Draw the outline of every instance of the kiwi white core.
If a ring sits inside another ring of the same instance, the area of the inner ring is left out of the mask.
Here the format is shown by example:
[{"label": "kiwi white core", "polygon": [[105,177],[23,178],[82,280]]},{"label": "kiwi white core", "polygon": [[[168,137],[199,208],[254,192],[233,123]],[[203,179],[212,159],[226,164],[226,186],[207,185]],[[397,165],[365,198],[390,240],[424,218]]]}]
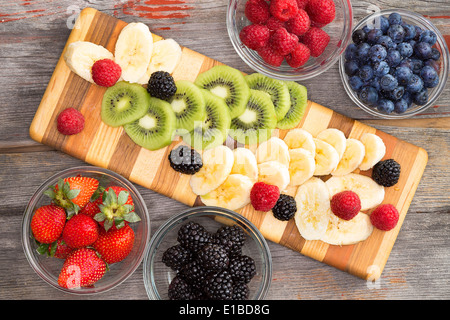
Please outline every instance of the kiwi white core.
[{"label": "kiwi white core", "polygon": [[143,128],[149,130],[155,127],[157,123],[155,118],[152,117],[147,114],[139,120],[139,125]]},{"label": "kiwi white core", "polygon": [[225,87],[217,86],[215,87],[210,89],[211,92],[216,95],[220,97],[225,99],[226,98],[229,96],[228,89]]},{"label": "kiwi white core", "polygon": [[243,114],[239,116],[239,118],[242,122],[247,123],[251,123],[257,120],[257,115],[255,111],[248,109],[246,109]]},{"label": "kiwi white core", "polygon": [[130,100],[127,98],[122,98],[124,99],[120,99],[117,104],[117,109],[120,111],[124,110],[128,108],[130,104]]},{"label": "kiwi white core", "polygon": [[176,113],[179,113],[186,109],[186,105],[184,101],[185,100],[178,99],[174,99],[171,103],[173,111]]}]

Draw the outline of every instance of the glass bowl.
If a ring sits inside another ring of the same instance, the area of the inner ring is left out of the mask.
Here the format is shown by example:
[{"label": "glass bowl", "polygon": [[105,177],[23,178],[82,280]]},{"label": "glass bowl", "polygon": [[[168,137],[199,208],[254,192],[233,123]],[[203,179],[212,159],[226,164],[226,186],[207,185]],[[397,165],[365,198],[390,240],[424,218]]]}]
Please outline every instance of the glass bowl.
[{"label": "glass bowl", "polygon": [[317,76],[328,69],[337,62],[339,58],[344,51],[351,37],[353,14],[350,0],[334,0],[336,11],[336,15],[334,20],[323,28],[330,36],[330,41],[324,52],[317,58],[311,57],[306,64],[298,68],[292,68],[284,61],[282,65],[278,67],[272,66],[268,64],[260,57],[256,51],[250,49],[243,44],[239,38],[239,34],[243,27],[252,23],[245,17],[244,11],[246,0],[229,0],[228,4],[226,21],[228,33],[232,44],[238,54],[247,65],[255,71],[265,75],[276,79],[298,81],[308,79]]},{"label": "glass bowl", "polygon": [[441,54],[439,66],[439,74],[440,80],[438,85],[433,88],[428,89],[429,98],[427,103],[423,105],[417,105],[413,104],[405,113],[392,113],[388,114],[378,111],[377,108],[369,105],[360,100],[356,92],[352,90],[348,81],[349,77],[345,72],[344,66],[345,60],[345,55],[341,55],[339,63],[339,70],[343,85],[345,90],[353,102],[370,114],[385,119],[398,119],[410,117],[422,112],[433,105],[445,88],[449,71],[449,50],[446,44],[446,42],[439,30],[427,19],[417,13],[401,9],[386,9],[369,15],[363,19],[355,26],[354,30],[357,30],[373,22],[377,17],[384,16],[388,17],[392,13],[397,12],[402,16],[402,20],[406,23],[419,26],[424,30],[431,30],[437,35],[437,42],[433,47],[440,51]]},{"label": "glass bowl", "polygon": [[256,274],[248,284],[250,291],[249,296],[249,300],[264,300],[270,286],[272,275],[272,264],[271,255],[267,244],[264,238],[256,227],[243,216],[233,211],[217,207],[205,207],[195,207],[174,216],[164,223],[153,236],[144,259],[143,268],[144,283],[149,299],[154,300],[168,300],[168,287],[173,278],[176,276],[176,272],[165,265],[162,261],[163,253],[170,247],[177,244],[177,234],[180,227],[185,224],[192,221],[203,225],[209,232],[213,233],[220,227],[226,225],[236,225],[242,228],[247,235],[246,241],[242,249],[242,254],[249,256],[254,259],[256,267]]},{"label": "glass bowl", "polygon": [[[55,288],[67,293],[82,295],[102,293],[115,287],[124,282],[139,266],[143,259],[145,251],[150,239],[150,223],[149,214],[145,202],[133,184],[123,177],[109,170],[91,166],[82,166],[64,170],[52,176],[41,185],[32,196],[25,210],[22,222],[22,244],[27,259],[34,270],[46,283]],[[115,185],[128,189],[133,200],[136,214],[140,217],[141,221],[128,223],[135,233],[134,245],[131,252],[123,261],[111,264],[103,277],[91,287],[84,287],[76,289],[70,289],[64,288],[58,285],[58,277],[64,260],[37,253],[38,246],[33,238],[30,225],[32,217],[36,209],[43,205],[50,205],[51,199],[43,193],[51,186],[57,184],[58,180],[78,175],[99,179],[100,185],[104,187]]]}]

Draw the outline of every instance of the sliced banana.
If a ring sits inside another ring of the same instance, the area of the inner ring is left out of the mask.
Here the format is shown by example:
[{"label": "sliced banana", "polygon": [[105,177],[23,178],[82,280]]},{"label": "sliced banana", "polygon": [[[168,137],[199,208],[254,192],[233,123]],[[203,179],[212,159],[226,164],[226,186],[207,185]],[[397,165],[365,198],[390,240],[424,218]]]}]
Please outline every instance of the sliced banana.
[{"label": "sliced banana", "polygon": [[318,176],[327,175],[331,173],[337,166],[339,162],[339,154],[333,146],[326,142],[320,139],[314,138],[313,140],[316,146],[315,151],[315,168],[314,175]]},{"label": "sliced banana", "polygon": [[280,192],[286,189],[290,182],[290,176],[288,167],[284,165],[277,161],[268,161],[258,165],[258,182],[264,182],[271,185],[275,185],[279,187]]},{"label": "sliced banana", "polygon": [[182,50],[179,44],[175,40],[171,39],[164,39],[153,43],[153,47],[151,59],[147,69],[144,75],[139,79],[138,83],[143,84],[147,84],[150,78],[151,74],[157,71],[164,71],[172,74],[172,73],[178,64],[181,58],[182,54]]},{"label": "sliced banana", "polygon": [[360,170],[368,170],[370,169],[383,158],[386,152],[386,147],[382,139],[378,136],[374,134],[370,133],[365,133],[361,136],[360,140],[365,147],[365,156],[362,162],[359,167]]},{"label": "sliced banana", "polygon": [[233,150],[234,158],[234,163],[230,174],[239,174],[247,176],[253,181],[257,181],[258,177],[258,168],[256,158],[253,152],[245,147],[239,147]]},{"label": "sliced banana", "polygon": [[277,161],[286,166],[289,166],[289,149],[287,145],[284,141],[277,137],[272,137],[269,139],[261,143],[256,150],[256,158],[258,164],[269,161]]},{"label": "sliced banana", "polygon": [[122,29],[117,40],[115,48],[115,60],[122,69],[122,76],[123,80],[133,83],[138,82],[145,74],[149,65],[152,54],[153,46],[153,38],[148,26],[140,22],[135,23],[130,23]]},{"label": "sliced banana", "polygon": [[364,158],[365,152],[365,148],[363,143],[356,139],[350,138],[347,139],[345,151],[337,167],[331,174],[335,176],[340,176],[348,174],[352,172],[357,169],[362,162]]},{"label": "sliced banana", "polygon": [[290,186],[298,186],[302,184],[308,180],[313,176],[315,169],[315,162],[314,155],[310,152],[302,148],[298,148],[289,150],[290,160],[289,166],[290,180]]},{"label": "sliced banana", "polygon": [[313,136],[307,131],[303,129],[299,128],[295,128],[295,129],[290,130],[283,139],[288,146],[289,149],[294,149],[301,148],[305,149],[309,151],[313,154],[315,154],[315,144],[313,140]]},{"label": "sliced banana", "polygon": [[370,217],[366,214],[360,212],[353,218],[349,220],[345,220],[340,218],[333,214],[331,215],[329,223],[325,234],[319,239],[329,244],[342,246],[343,245],[349,245],[358,243],[358,242],[366,240],[372,233],[373,227],[370,221]]},{"label": "sliced banana", "polygon": [[230,148],[222,145],[205,151],[202,156],[203,166],[199,171],[190,178],[190,185],[193,192],[197,195],[204,195],[219,187],[226,179],[231,172],[234,162],[234,155]]},{"label": "sliced banana", "polygon": [[69,69],[87,81],[94,83],[91,70],[94,63],[98,60],[105,59],[109,59],[114,60],[114,55],[108,50],[102,46],[95,44],[91,42],[83,41],[77,41],[69,44],[66,50],[64,55],[64,59]]},{"label": "sliced banana", "polygon": [[324,141],[328,143],[335,148],[339,155],[339,159],[341,159],[344,153],[346,148],[346,144],[347,140],[344,134],[341,130],[334,128],[327,128],[319,133],[316,137],[317,138]]},{"label": "sliced banana", "polygon": [[230,174],[222,184],[217,188],[210,192],[206,194],[201,196],[201,199],[204,204],[208,206],[217,206],[225,208],[232,210],[236,210],[241,208],[245,206],[250,203],[250,192],[253,185],[253,181],[247,176],[240,174]]},{"label": "sliced banana", "polygon": [[324,182],[320,179],[316,177],[313,177],[299,187],[298,188],[295,197],[297,207],[297,211],[294,217],[296,225],[302,237],[306,240],[318,240],[322,238],[327,229],[331,215],[329,192]]},{"label": "sliced banana", "polygon": [[342,191],[349,190],[353,191],[359,196],[361,203],[361,212],[375,207],[382,203],[383,199],[384,201],[385,190],[383,186],[379,185],[370,177],[355,173],[351,173],[343,176],[334,176],[327,180],[325,184],[328,188],[331,197],[337,193]]}]

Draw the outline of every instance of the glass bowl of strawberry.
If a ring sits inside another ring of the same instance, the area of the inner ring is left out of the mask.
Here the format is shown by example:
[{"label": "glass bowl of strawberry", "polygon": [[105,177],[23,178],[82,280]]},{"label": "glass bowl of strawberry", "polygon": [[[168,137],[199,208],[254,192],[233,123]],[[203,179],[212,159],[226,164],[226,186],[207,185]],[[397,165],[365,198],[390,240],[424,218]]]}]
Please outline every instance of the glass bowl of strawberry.
[{"label": "glass bowl of strawberry", "polygon": [[247,219],[238,213],[224,208],[207,206],[192,208],[173,216],[161,225],[152,238],[143,262],[144,282],[149,300],[263,300],[266,296],[269,289],[272,277],[272,262],[269,248],[264,238],[256,227]]},{"label": "glass bowl of strawberry", "polygon": [[229,36],[233,46],[238,54],[250,68],[257,72],[276,79],[298,81],[315,77],[328,69],[337,62],[351,38],[352,26],[352,8],[350,0],[274,0],[270,1],[260,0],[230,0],[228,4],[227,17],[227,27]]},{"label": "glass bowl of strawberry", "polygon": [[67,169],[50,177],[35,191],[26,207],[22,222],[22,243],[25,254],[33,270],[49,285],[64,292],[78,295],[101,293],[111,289],[122,283],[139,267],[150,239],[150,223],[148,211],[145,203],[135,186],[123,177],[109,170],[92,166],[82,166]]}]

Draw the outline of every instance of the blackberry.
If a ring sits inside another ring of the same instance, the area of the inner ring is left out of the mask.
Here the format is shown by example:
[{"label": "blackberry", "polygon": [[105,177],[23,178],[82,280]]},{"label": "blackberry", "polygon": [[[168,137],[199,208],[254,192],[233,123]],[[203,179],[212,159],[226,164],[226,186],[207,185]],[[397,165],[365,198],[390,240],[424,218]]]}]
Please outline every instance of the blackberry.
[{"label": "blackberry", "polygon": [[231,300],[233,295],[233,283],[232,278],[230,274],[226,269],[217,273],[214,273],[207,277],[205,284],[205,292],[208,298],[214,300]]},{"label": "blackberry", "polygon": [[168,157],[170,165],[175,171],[180,172],[184,174],[188,174],[192,175],[199,171],[202,168],[203,164],[201,156],[197,151],[187,146],[181,146],[171,151]]},{"label": "blackberry", "polygon": [[208,273],[204,269],[202,265],[197,260],[193,260],[182,267],[179,272],[178,275],[194,288],[198,291],[203,290],[205,279]]},{"label": "blackberry", "polygon": [[372,173],[372,177],[374,181],[381,185],[385,187],[390,187],[394,185],[398,182],[401,170],[401,165],[392,159],[388,159],[383,161],[378,162],[374,167]]},{"label": "blackberry", "polygon": [[249,283],[251,279],[255,276],[256,272],[256,268],[255,261],[250,257],[245,255],[241,255],[241,256],[233,258],[230,262],[228,269],[234,282],[236,283],[240,282],[245,283]]},{"label": "blackberry", "polygon": [[272,207],[272,212],[275,218],[282,221],[287,221],[292,218],[295,214],[297,210],[297,207],[295,199],[291,196],[284,194],[280,194],[280,196],[277,202],[273,208]]},{"label": "blackberry", "polygon": [[239,255],[244,244],[246,239],[246,235],[243,229],[238,226],[234,225],[235,226],[224,226],[219,228],[214,235],[215,242],[224,245],[228,251],[231,256]]},{"label": "blackberry", "polygon": [[246,283],[235,283],[233,287],[233,291],[232,300],[247,300],[249,296],[249,291],[250,291]]},{"label": "blackberry", "polygon": [[219,271],[224,269],[228,267],[230,261],[228,256],[228,252],[221,246],[216,244],[209,244],[200,249],[197,253],[197,258],[201,265],[207,270],[215,271]]},{"label": "blackberry", "polygon": [[162,71],[157,71],[152,74],[148,82],[147,90],[150,95],[157,98],[168,101],[175,93],[177,89],[175,82],[172,76],[168,72]]},{"label": "blackberry", "polygon": [[170,300],[191,300],[195,299],[195,295],[190,286],[185,280],[178,276],[176,276],[171,282],[169,285],[168,294]]},{"label": "blackberry", "polygon": [[176,271],[178,270],[184,265],[192,261],[193,256],[190,250],[189,250],[185,248],[180,245],[174,245],[166,250],[163,254],[162,260],[165,265]]},{"label": "blackberry", "polygon": [[180,245],[195,252],[201,249],[205,245],[210,243],[212,239],[212,236],[204,227],[197,223],[192,221],[187,223],[180,228],[178,232],[177,239]]}]

